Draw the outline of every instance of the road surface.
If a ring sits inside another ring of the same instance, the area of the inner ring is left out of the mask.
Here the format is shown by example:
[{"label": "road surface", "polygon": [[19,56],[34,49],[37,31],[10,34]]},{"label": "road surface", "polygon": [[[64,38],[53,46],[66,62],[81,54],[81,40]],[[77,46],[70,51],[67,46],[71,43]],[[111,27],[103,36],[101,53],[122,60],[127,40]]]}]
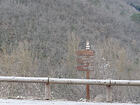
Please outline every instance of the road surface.
[{"label": "road surface", "polygon": [[125,103],[100,103],[86,102],[81,102],[67,101],[54,101],[40,100],[24,100],[10,99],[0,99],[0,105],[140,105],[140,104]]}]

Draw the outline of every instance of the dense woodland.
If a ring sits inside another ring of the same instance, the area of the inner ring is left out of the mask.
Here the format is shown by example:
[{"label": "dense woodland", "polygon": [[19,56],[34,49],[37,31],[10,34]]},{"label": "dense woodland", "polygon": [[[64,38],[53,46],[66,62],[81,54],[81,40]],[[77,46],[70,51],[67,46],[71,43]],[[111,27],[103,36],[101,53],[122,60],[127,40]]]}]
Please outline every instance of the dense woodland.
[{"label": "dense woodland", "polygon": [[[89,41],[91,45],[91,49],[95,51],[95,56],[92,58],[94,67],[92,68],[93,70],[90,75],[91,78],[102,79],[106,79],[110,78],[115,79],[140,79],[140,14],[139,9],[140,5],[139,0],[69,0],[0,0],[0,75],[5,76],[25,76],[46,77],[69,78],[85,78],[85,72],[79,71],[76,70],[76,56],[75,52],[79,49],[84,49],[86,40],[90,40]],[[23,83],[0,83],[0,98],[44,98],[44,84],[34,84],[30,85]],[[65,85],[52,85],[52,99],[84,100],[85,96],[85,86]],[[126,102],[131,102],[129,101],[138,102],[140,99],[140,88],[136,87],[113,87],[113,101]],[[100,96],[104,97],[106,89],[102,86],[91,86],[91,97],[93,100],[96,96]]]}]

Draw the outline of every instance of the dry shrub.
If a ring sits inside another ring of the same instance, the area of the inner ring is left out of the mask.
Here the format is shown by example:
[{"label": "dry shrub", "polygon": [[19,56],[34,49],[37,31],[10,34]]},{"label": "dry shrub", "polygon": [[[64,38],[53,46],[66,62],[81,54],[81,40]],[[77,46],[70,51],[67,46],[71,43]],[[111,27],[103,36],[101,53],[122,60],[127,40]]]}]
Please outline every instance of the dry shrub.
[{"label": "dry shrub", "polygon": [[[68,70],[70,71],[69,74],[69,75],[71,78],[74,77],[76,78],[78,76],[74,74],[77,72],[75,72],[76,70],[76,63],[77,65],[76,58],[76,52],[78,49],[79,41],[80,41],[78,37],[73,33],[71,33],[68,37],[68,51],[67,58],[67,62],[66,62]],[[76,76],[73,76],[74,75]]]},{"label": "dry shrub", "polygon": [[[2,48],[2,52],[0,58],[0,71],[1,75],[6,76],[36,76],[37,74],[38,67],[38,63],[37,59],[33,61],[33,57],[31,56],[31,52],[29,48],[29,43],[26,41],[22,41],[24,42],[19,42],[17,47],[10,53],[8,53],[6,48],[4,47]],[[41,93],[40,91],[42,87],[41,86],[40,84],[36,84],[34,83],[30,84],[22,83],[1,83],[1,89],[0,87],[1,93],[1,97],[9,97],[13,98],[18,97],[16,98],[23,97],[36,97],[40,95]]]},{"label": "dry shrub", "polygon": [[[139,74],[139,72],[136,73],[134,69],[132,69],[134,65],[132,61],[128,58],[128,54],[127,50],[121,43],[121,42],[116,39],[112,38],[107,38],[109,39],[102,40],[102,43],[101,41],[97,41],[94,48],[96,53],[95,57],[94,58],[94,72],[92,76],[97,79],[109,79],[107,78],[116,79],[125,79],[129,80],[130,78],[134,76],[136,80],[136,74]],[[129,87],[113,87],[113,97],[114,101],[124,101],[122,102],[130,101],[134,101],[134,99],[138,99],[139,95],[139,91],[140,91],[136,86],[135,88]],[[106,88],[99,86],[94,87],[94,95],[102,94],[106,94]],[[133,76],[131,75],[132,73],[133,75]],[[131,71],[130,69],[131,67]]]},{"label": "dry shrub", "polygon": [[[112,78],[117,79],[122,78],[124,77],[120,77],[123,71],[124,73],[127,68],[127,67],[129,64],[130,63],[128,58],[126,49],[121,45],[120,41],[116,40],[118,39],[110,38],[109,38],[104,40],[103,39],[102,43],[99,41],[96,42],[95,46],[95,50],[96,54],[94,58],[94,64],[95,62],[94,66],[95,65],[94,69],[99,71],[96,71],[96,73],[104,73],[99,75],[104,75],[104,77],[102,77],[106,79],[108,78]],[[98,76],[97,78],[99,78]]]},{"label": "dry shrub", "polygon": [[19,42],[18,46],[16,46],[18,47],[14,49],[16,50],[14,50],[10,53],[11,54],[7,53],[6,48],[3,47],[2,50],[3,48],[3,52],[0,57],[0,65],[2,74],[1,75],[17,76],[35,76],[36,71],[38,68],[37,60],[35,61],[33,61],[33,57],[31,56],[31,52],[28,47],[28,44],[30,44],[26,41],[22,42]]}]

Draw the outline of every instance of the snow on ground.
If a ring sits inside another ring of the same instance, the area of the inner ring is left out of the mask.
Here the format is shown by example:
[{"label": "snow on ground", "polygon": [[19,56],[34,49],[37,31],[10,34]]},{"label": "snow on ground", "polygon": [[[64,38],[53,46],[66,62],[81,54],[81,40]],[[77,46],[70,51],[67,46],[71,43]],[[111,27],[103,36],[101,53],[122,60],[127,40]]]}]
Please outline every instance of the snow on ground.
[{"label": "snow on ground", "polygon": [[125,103],[100,103],[86,102],[81,102],[67,101],[57,101],[53,100],[55,101],[40,100],[24,100],[10,99],[0,99],[0,105],[140,105],[140,104]]}]

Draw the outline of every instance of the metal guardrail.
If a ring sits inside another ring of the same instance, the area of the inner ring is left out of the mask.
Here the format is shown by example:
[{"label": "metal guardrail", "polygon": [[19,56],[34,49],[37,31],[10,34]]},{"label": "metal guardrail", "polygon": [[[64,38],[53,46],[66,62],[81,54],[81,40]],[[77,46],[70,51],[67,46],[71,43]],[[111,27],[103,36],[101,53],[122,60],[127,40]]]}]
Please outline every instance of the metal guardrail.
[{"label": "metal guardrail", "polygon": [[112,87],[110,86],[140,86],[140,80],[113,80],[109,79],[105,80],[91,79],[74,79],[58,78],[40,77],[14,77],[0,76],[0,82],[18,82],[33,83],[44,83],[46,84],[45,93],[45,99],[51,99],[51,93],[50,84],[69,84],[84,85],[103,85],[107,87],[106,96],[106,101],[111,102],[112,100]]}]

